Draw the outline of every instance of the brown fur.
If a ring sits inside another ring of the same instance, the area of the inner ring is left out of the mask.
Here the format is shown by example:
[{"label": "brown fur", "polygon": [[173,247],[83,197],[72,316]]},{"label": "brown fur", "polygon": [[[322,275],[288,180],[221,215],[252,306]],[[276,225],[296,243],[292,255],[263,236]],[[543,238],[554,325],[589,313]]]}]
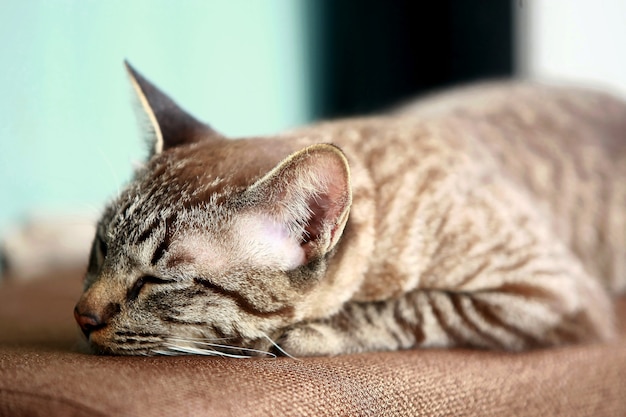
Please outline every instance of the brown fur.
[{"label": "brown fur", "polygon": [[[514,350],[606,339],[614,334],[609,292],[623,291],[626,286],[626,104],[606,95],[582,90],[515,83],[485,85],[431,97],[386,116],[326,122],[268,138],[229,140],[189,117],[178,134],[172,121],[159,132],[167,98],[132,68],[128,68],[140,96],[155,124],[154,154],[125,191],[106,210],[100,222],[83,294],[74,314],[96,351],[120,354],[231,353],[260,354],[252,349],[297,355],[323,355],[373,350],[465,346]],[[175,136],[192,131],[192,137]]]}]

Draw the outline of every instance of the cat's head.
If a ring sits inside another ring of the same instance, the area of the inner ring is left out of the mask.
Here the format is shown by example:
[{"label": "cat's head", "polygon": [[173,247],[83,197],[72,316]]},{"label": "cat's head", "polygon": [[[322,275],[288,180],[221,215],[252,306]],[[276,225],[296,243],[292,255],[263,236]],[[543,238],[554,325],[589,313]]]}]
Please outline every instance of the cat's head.
[{"label": "cat's head", "polygon": [[135,178],[106,209],[98,224],[82,295],[75,308],[75,317],[95,352],[119,354],[145,354],[208,351],[234,352],[220,345],[248,348],[269,346],[267,337],[276,337],[284,327],[307,318],[302,307],[307,295],[324,279],[327,264],[344,230],[351,205],[350,176],[347,160],[339,149],[329,144],[312,145],[292,152],[293,146],[278,139],[229,140],[188,114],[131,67],[127,65],[132,82],[153,129],[150,157]]}]

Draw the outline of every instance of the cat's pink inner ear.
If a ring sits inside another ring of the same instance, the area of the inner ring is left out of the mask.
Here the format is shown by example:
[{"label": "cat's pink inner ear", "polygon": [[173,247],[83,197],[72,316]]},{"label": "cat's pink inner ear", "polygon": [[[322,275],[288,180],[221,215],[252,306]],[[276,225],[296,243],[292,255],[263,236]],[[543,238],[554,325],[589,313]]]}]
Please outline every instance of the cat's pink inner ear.
[{"label": "cat's pink inner ear", "polygon": [[306,251],[308,245],[319,243],[323,240],[327,242],[326,252],[332,248],[342,233],[347,217],[347,212],[351,201],[349,180],[342,169],[335,164],[326,161],[316,168],[320,171],[313,173],[321,176],[319,190],[308,198],[307,204],[310,215],[304,227],[304,234],[302,244]]},{"label": "cat's pink inner ear", "polygon": [[270,207],[279,222],[284,223],[301,245],[308,260],[326,253],[336,245],[343,231],[348,217],[351,201],[350,175],[348,163],[341,149],[331,145],[322,144],[311,146],[292,155],[284,161],[262,181],[261,189],[271,196]]}]

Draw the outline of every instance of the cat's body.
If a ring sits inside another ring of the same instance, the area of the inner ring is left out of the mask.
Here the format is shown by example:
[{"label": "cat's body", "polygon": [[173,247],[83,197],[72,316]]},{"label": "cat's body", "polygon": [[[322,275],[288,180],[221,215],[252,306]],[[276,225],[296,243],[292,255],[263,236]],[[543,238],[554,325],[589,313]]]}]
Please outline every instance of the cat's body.
[{"label": "cat's body", "polygon": [[467,346],[513,350],[611,338],[613,317],[608,292],[626,288],[626,104],[597,93],[525,84],[492,85],[423,100],[419,104],[387,116],[322,123],[269,138],[229,140],[189,117],[131,68],[136,85],[157,133],[152,156],[135,180],[106,211],[98,227],[84,293],[75,310],[77,320],[96,351],[124,354],[231,351],[222,345],[289,353],[298,356],[423,347]]}]

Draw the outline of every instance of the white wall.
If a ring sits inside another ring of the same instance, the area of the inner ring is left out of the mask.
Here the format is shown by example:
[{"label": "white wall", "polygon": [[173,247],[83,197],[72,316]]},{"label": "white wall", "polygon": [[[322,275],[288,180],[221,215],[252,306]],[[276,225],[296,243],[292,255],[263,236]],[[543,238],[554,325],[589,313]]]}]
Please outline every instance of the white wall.
[{"label": "white wall", "polygon": [[551,80],[581,82],[608,89],[626,97],[626,1],[622,0],[514,0],[518,21],[517,35],[518,49],[517,59],[519,72],[527,77]]}]

